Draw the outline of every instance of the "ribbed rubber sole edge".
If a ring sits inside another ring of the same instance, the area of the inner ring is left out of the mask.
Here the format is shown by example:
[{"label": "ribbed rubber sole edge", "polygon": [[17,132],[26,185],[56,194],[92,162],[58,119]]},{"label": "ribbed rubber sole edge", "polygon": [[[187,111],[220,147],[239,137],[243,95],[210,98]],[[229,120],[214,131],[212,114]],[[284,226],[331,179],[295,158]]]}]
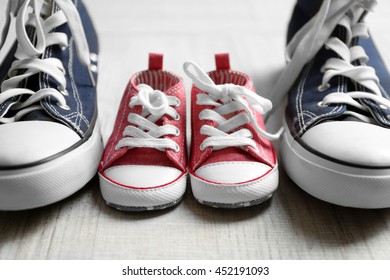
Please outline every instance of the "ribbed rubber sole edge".
[{"label": "ribbed rubber sole edge", "polygon": [[291,136],[285,123],[285,131],[281,143],[281,155],[284,168],[288,176],[302,189],[311,195],[321,200],[334,204],[347,207],[371,209],[387,208],[390,207],[390,169],[380,169],[364,168],[348,166],[327,160],[312,153],[305,149],[296,141]]},{"label": "ribbed rubber sole edge", "polygon": [[98,165],[103,149],[99,124],[96,123],[92,134],[87,141],[72,151],[69,152],[60,157],[36,166],[14,170],[6,170],[0,171],[0,210],[7,211],[26,210],[40,207],[52,204],[68,197],[78,191],[94,177],[96,173]]}]

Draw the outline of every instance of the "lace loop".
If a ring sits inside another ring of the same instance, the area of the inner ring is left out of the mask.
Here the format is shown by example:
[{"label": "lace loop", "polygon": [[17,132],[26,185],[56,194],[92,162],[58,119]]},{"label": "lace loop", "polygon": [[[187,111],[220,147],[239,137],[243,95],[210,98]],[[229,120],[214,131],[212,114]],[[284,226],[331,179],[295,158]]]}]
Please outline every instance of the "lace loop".
[{"label": "lace loop", "polygon": [[[65,23],[69,25],[77,49],[77,53],[81,63],[87,68],[93,87],[95,83],[90,67],[91,63],[88,45],[80,17],[76,8],[71,0],[53,0],[58,6],[60,10],[44,19],[43,16],[50,13],[51,5],[48,1],[32,0],[9,0],[7,7],[6,24],[0,43],[0,47],[4,45],[10,26],[11,16],[15,14],[16,18],[15,22],[18,45],[15,56],[18,59],[14,61],[8,74],[8,79],[1,84],[0,105],[11,98],[20,99],[20,95],[30,95],[29,99],[22,103],[18,101],[12,102],[11,107],[6,111],[13,110],[23,110],[19,112],[14,112],[19,116],[5,119],[3,114],[0,118],[0,123],[8,122],[19,119],[27,113],[33,111],[27,108],[27,107],[49,96],[55,98],[61,108],[69,108],[61,92],[65,92],[66,86],[65,69],[61,61],[55,58],[41,58],[47,47],[54,45],[58,45],[63,49],[68,46],[68,39],[66,33],[50,32],[55,28]],[[51,77],[59,84],[58,89],[42,89],[36,92],[32,92],[28,89],[23,89],[19,88],[22,81],[38,73],[43,73],[47,74]],[[33,43],[29,37],[26,30],[26,25],[35,27],[36,38]],[[42,106],[33,106],[33,110],[42,110]],[[15,88],[22,89],[16,91]]]},{"label": "lace loop", "polygon": [[[275,103],[279,104],[283,99],[288,87],[290,87],[303,67],[318,51],[323,46],[337,54],[337,56],[329,58],[321,68],[323,75],[321,84],[317,90],[321,92],[326,91],[331,80],[337,76],[342,76],[347,78],[357,85],[355,91],[343,93],[339,92],[328,93],[320,103],[320,107],[343,104],[348,106],[343,114],[353,116],[365,122],[371,123],[375,123],[373,113],[367,105],[360,101],[363,99],[373,101],[382,109],[388,109],[390,104],[389,100],[382,96],[379,79],[375,72],[375,69],[365,64],[370,59],[361,45],[353,45],[353,39],[359,37],[368,38],[369,36],[367,24],[360,21],[366,10],[371,10],[376,4],[376,0],[347,1],[349,0],[333,1],[325,0],[316,16],[303,27],[294,37],[291,41],[287,49],[287,54],[290,59],[290,63],[282,74],[276,86],[274,87],[273,92],[276,96]],[[342,40],[336,37],[332,37],[331,33],[337,25],[342,26],[345,36]],[[309,39],[313,40],[315,37],[316,43],[308,42]],[[321,23],[319,26],[314,25],[314,22]]]},{"label": "lace loop", "polygon": [[142,106],[142,111],[141,115],[134,113],[130,113],[128,116],[128,122],[133,125],[126,126],[123,133],[123,137],[118,143],[115,148],[117,150],[123,147],[133,148],[137,147],[142,148],[154,148],[164,152],[167,149],[171,149],[178,153],[180,149],[179,145],[173,140],[164,138],[165,136],[170,135],[177,136],[180,134],[180,130],[176,126],[169,124],[160,126],[155,123],[165,115],[175,118],[179,115],[173,107],[177,105],[177,97],[172,96],[168,96],[162,91],[156,90],[145,84],[141,84],[136,87],[139,90],[137,94],[131,98],[129,105],[131,109],[135,106]]},{"label": "lace loop", "polygon": [[[352,37],[344,42],[337,38],[332,38],[328,39],[325,45],[339,56],[339,58],[332,58],[328,59],[322,68],[324,73],[321,87],[329,83],[332,78],[336,76],[344,76],[355,82],[365,88],[369,89],[372,92],[356,91],[341,93],[337,92],[328,94],[322,101],[323,105],[338,104],[344,104],[350,106],[343,114],[354,116],[364,122],[374,123],[373,118],[362,114],[359,111],[353,112],[352,107],[371,115],[370,109],[358,100],[363,99],[370,100],[376,103],[383,109],[389,109],[390,101],[382,96],[378,78],[373,67],[365,65],[369,58],[361,46],[350,46],[352,39],[359,34],[368,34],[367,30],[367,26],[356,21],[360,18],[361,11],[357,10],[351,10],[348,14],[344,16],[342,25]],[[360,63],[360,65],[354,65],[355,61]],[[358,28],[354,28],[357,24]]]},{"label": "lace loop", "polygon": [[[336,26],[341,23],[344,24],[346,20],[342,20],[346,13],[352,9],[361,8],[365,10],[371,11],[377,3],[376,0],[340,0],[338,1],[324,0],[317,14],[300,29],[294,36],[289,43],[286,50],[286,57],[288,64],[272,90],[272,101],[275,107],[279,107],[287,93],[297,78],[304,65],[314,57],[323,46],[330,36]],[[357,28],[352,30],[359,34],[363,33],[361,29],[363,25],[359,24]],[[356,23],[358,19],[354,19]]]},{"label": "lace loop", "polygon": [[[258,134],[269,140],[274,140],[279,138],[282,132],[282,129],[275,134],[268,133],[259,126],[249,104],[250,104],[255,111],[264,114],[272,108],[271,102],[248,89],[242,86],[231,84],[216,85],[210,77],[194,62],[184,62],[183,69],[187,76],[191,78],[194,84],[201,90],[205,92],[197,95],[197,104],[217,107],[213,110],[209,109],[203,109],[199,118],[215,122],[218,124],[215,128],[208,125],[203,125],[200,132],[209,136],[202,144],[202,148],[212,146],[214,150],[221,149],[232,146],[244,146],[248,145],[255,148],[256,146],[253,140],[248,138],[253,135],[246,133],[250,130],[245,129],[236,130],[241,126],[250,122],[255,128]],[[246,113],[241,113],[231,118],[227,119],[222,116],[242,110]]]}]

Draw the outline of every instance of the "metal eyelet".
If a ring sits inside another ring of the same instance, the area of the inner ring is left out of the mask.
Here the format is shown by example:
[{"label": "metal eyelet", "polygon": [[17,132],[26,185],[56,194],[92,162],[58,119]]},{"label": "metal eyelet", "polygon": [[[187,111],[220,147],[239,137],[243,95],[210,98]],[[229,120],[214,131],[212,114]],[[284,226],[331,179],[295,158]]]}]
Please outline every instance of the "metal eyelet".
[{"label": "metal eyelet", "polygon": [[61,94],[65,96],[69,96],[69,93],[66,89],[62,90],[58,89]]},{"label": "metal eyelet", "polygon": [[180,120],[180,116],[178,113],[174,118],[173,116],[173,120],[178,121]]},{"label": "metal eyelet", "polygon": [[203,113],[202,115],[203,112],[204,111],[200,112],[198,116],[199,120],[204,120],[203,117]]},{"label": "metal eyelet", "polygon": [[180,149],[179,145],[176,145],[175,150],[174,148],[174,152],[178,153],[179,151],[180,153]]},{"label": "metal eyelet", "polygon": [[98,61],[98,55],[95,53],[90,53],[90,60],[95,63]]},{"label": "metal eyelet", "polygon": [[177,107],[180,107],[181,103],[180,99],[178,97],[176,100],[176,104],[173,106]]},{"label": "metal eyelet", "polygon": [[175,132],[174,136],[180,136],[180,130],[178,129],[176,129],[176,134]]},{"label": "metal eyelet", "polygon": [[319,101],[321,102],[318,102],[316,106],[322,108],[328,107],[329,105],[323,103],[323,101]]},{"label": "metal eyelet", "polygon": [[206,147],[205,147],[203,143],[199,146],[199,149],[203,151]]},{"label": "metal eyelet", "polygon": [[317,87],[318,92],[323,92],[329,89],[331,86],[328,82],[326,85],[322,85],[322,84]]},{"label": "metal eyelet", "polygon": [[56,103],[58,104],[56,105],[64,110],[69,111],[71,109],[67,104],[63,105],[59,104],[61,103]]},{"label": "metal eyelet", "polygon": [[92,64],[89,66],[89,67],[92,72],[97,73],[98,71],[98,67],[96,65]]}]

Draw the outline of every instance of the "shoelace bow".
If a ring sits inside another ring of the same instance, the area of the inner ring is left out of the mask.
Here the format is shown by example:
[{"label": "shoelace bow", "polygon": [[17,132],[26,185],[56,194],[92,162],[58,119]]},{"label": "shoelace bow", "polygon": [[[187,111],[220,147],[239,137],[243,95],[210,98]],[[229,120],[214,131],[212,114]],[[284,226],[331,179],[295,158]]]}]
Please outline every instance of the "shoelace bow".
[{"label": "shoelace bow", "polygon": [[[250,146],[257,150],[255,142],[251,139],[253,136],[250,130],[244,128],[236,130],[241,126],[250,122],[254,126],[257,133],[261,136],[269,140],[274,140],[279,139],[282,129],[275,134],[271,134],[262,129],[257,123],[256,118],[252,112],[251,107],[257,112],[261,114],[266,114],[272,108],[272,104],[269,100],[262,97],[242,86],[231,84],[216,85],[210,77],[195,62],[186,62],[183,67],[186,74],[200,90],[205,92],[197,95],[197,105],[215,106],[215,109],[203,109],[198,117],[202,120],[208,120],[217,123],[217,126],[203,125],[199,133],[209,136],[202,142],[200,149],[204,149],[211,146],[215,150],[221,149],[234,146]],[[228,119],[223,116],[240,111],[244,111]],[[190,69],[192,67],[195,72]]]},{"label": "shoelace bow", "polygon": [[[15,54],[16,59],[13,63],[8,73],[9,78],[2,83],[0,97],[0,105],[11,98],[25,95],[29,97],[22,102],[13,100],[13,104],[7,109],[17,112],[13,117],[8,118],[0,117],[0,123],[7,123],[16,121],[28,113],[35,110],[41,110],[43,106],[34,104],[46,97],[51,96],[57,100],[59,106],[65,109],[69,109],[64,96],[68,95],[66,88],[65,68],[60,60],[55,58],[41,58],[47,47],[54,45],[58,45],[63,49],[68,47],[68,39],[66,33],[50,32],[60,25],[67,23],[72,33],[78,56],[82,64],[88,70],[91,82],[95,87],[95,81],[91,69],[91,59],[88,44],[80,17],[76,8],[71,0],[53,0],[52,2],[39,0],[9,0],[7,7],[6,23],[0,44],[1,49],[7,37],[12,15],[16,16],[16,33],[18,44],[17,50]],[[43,73],[47,74],[55,80],[59,85],[57,89],[51,88],[40,89],[36,92],[29,89],[20,87],[21,82],[38,73]],[[26,30],[26,26],[34,26],[36,33],[36,40],[35,45],[30,39]],[[40,14],[49,14],[48,12],[55,3],[57,4],[60,10],[44,20]]]},{"label": "shoelace bow", "polygon": [[[372,10],[376,4],[376,0],[342,0],[338,1],[324,0],[319,12],[295,35],[287,47],[286,55],[289,62],[274,88],[272,93],[274,105],[276,106],[280,105],[288,91],[297,78],[304,65],[312,59],[323,45],[335,52],[341,58],[329,58],[321,70],[324,73],[322,83],[317,90],[323,91],[330,87],[329,82],[334,76],[343,76],[348,78],[365,88],[369,89],[372,92],[356,91],[344,93],[337,92],[328,94],[318,106],[327,106],[331,104],[346,104],[366,112],[370,112],[369,108],[356,100],[361,98],[373,100],[383,108],[390,108],[390,101],[382,96],[378,79],[373,68],[369,66],[365,65],[369,58],[362,47],[352,45],[353,38],[360,36],[364,38],[369,37],[367,24],[358,21],[365,10]],[[338,38],[330,36],[337,24],[344,27],[346,31],[346,42],[342,41]],[[344,114],[352,115],[363,121],[371,123],[376,122],[373,118],[351,110],[347,110]],[[355,61],[360,61],[360,65],[356,65]]]},{"label": "shoelace bow", "polygon": [[176,97],[166,95],[163,91],[155,90],[146,84],[141,84],[137,86],[139,91],[137,95],[133,96],[129,104],[130,108],[137,106],[142,106],[142,111],[141,115],[134,113],[130,113],[128,116],[128,122],[132,125],[126,126],[126,127],[123,133],[123,137],[118,143],[115,148],[117,150],[123,147],[133,148],[137,147],[146,148],[154,148],[163,151],[171,149],[179,153],[180,147],[176,142],[170,139],[163,138],[164,136],[169,135],[179,136],[180,130],[174,125],[168,124],[160,126],[155,123],[165,115],[167,115],[178,121],[181,117],[173,107],[180,105],[180,100]]}]

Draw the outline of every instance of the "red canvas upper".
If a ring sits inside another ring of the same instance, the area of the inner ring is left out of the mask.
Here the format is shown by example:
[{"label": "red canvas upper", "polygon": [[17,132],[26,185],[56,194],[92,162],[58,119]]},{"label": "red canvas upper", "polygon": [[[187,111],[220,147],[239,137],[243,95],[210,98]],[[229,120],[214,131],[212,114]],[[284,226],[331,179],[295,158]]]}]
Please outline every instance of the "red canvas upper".
[{"label": "red canvas upper", "polygon": [[[247,161],[260,162],[268,165],[271,167],[275,166],[277,159],[272,145],[270,141],[260,136],[256,131],[252,124],[248,123],[238,129],[244,128],[249,129],[253,135],[253,139],[256,143],[257,151],[248,145],[245,149],[238,147],[230,147],[223,149],[213,151],[212,147],[208,147],[203,150],[200,149],[200,144],[209,136],[200,134],[200,130],[203,125],[217,126],[214,122],[207,120],[200,120],[199,117],[200,112],[205,109],[214,109],[214,106],[196,105],[197,94],[205,92],[193,85],[191,95],[192,119],[191,117],[192,127],[192,133],[191,156],[189,164],[190,171],[193,175],[195,170],[204,165],[218,162]],[[215,84],[222,84],[229,83],[243,86],[250,90],[255,92],[254,86],[250,77],[243,73],[236,71],[230,70],[229,58],[228,54],[217,54],[216,59],[217,69],[208,73]],[[262,115],[252,109],[252,111],[257,120],[258,125],[263,129],[265,128]],[[236,111],[236,114],[241,113]]]},{"label": "red canvas upper", "polygon": [[[186,99],[185,90],[182,78],[172,73],[162,70],[162,55],[156,54],[150,54],[149,61],[149,69],[135,74],[131,77],[122,98],[113,131],[108,141],[101,160],[99,171],[101,172],[110,167],[121,165],[153,165],[174,167],[185,172],[187,159],[186,154]],[[131,125],[126,119],[130,113],[141,114],[142,106],[129,107],[130,99],[138,93],[137,85],[145,84],[168,95],[175,96],[180,99],[180,106],[174,108],[180,116],[180,120],[173,120],[170,116],[164,115],[160,121],[155,124],[161,125],[171,124],[177,127],[181,131],[179,136],[168,135],[163,137],[174,140],[180,147],[179,153],[169,149],[162,151],[152,148],[133,148],[123,147],[116,151],[115,148],[119,141],[123,138],[122,134],[126,126]]]}]

